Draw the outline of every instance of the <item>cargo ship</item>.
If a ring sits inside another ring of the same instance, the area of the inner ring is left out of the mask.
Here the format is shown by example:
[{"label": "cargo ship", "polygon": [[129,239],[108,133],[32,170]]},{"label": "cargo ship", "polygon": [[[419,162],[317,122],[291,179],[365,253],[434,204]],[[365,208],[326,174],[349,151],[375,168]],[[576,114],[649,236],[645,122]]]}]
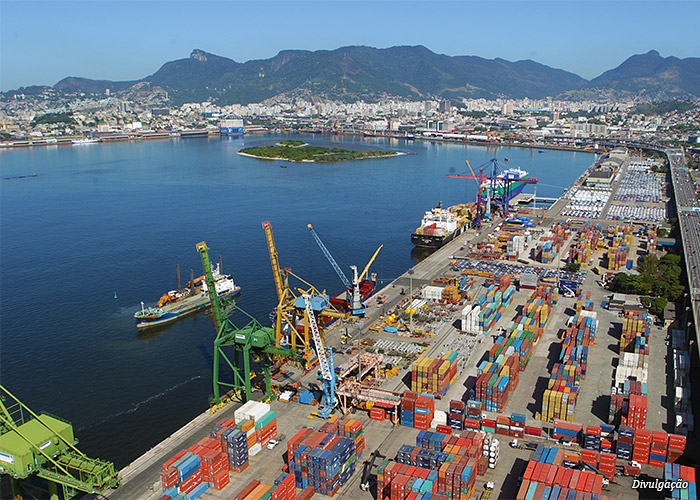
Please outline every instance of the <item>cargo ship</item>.
[{"label": "cargo ship", "polygon": [[[155,307],[145,308],[142,301],[141,309],[134,314],[137,328],[141,329],[161,325],[174,321],[179,318],[202,309],[210,305],[210,301],[205,275],[195,279],[193,284],[188,281],[187,288],[180,290],[171,290],[162,296]],[[214,269],[212,265],[212,270],[215,281],[216,292],[220,298],[233,298],[239,295],[241,290],[235,283],[231,275],[222,275],[218,264]]]},{"label": "cargo ship", "polygon": [[528,172],[519,168],[510,168],[500,173],[493,181],[493,186],[490,178],[482,181],[481,187],[482,191],[486,192],[490,191],[492,197],[502,197],[504,194],[507,186],[509,190],[509,197],[511,198],[521,193],[527,182],[518,182],[518,180],[527,178]]},{"label": "cargo ship", "polygon": [[447,209],[442,209],[441,202],[437,207],[425,213],[420,225],[411,236],[411,241],[415,246],[425,248],[439,248],[451,241],[458,235],[462,233],[467,226],[468,218],[459,215],[457,208],[458,206]]}]

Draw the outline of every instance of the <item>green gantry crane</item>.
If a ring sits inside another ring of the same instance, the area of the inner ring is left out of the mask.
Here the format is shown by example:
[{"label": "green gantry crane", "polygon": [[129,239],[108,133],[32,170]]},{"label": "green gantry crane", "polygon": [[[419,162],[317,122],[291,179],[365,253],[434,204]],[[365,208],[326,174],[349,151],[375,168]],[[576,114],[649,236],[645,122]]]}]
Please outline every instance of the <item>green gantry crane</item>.
[{"label": "green gantry crane", "polygon": [[[268,399],[272,394],[270,368],[274,363],[273,356],[283,356],[303,363],[305,357],[289,349],[276,347],[275,333],[272,328],[264,327],[254,318],[237,306],[235,308],[249,318],[250,322],[242,328],[237,328],[230,320],[217,294],[207,246],[205,242],[201,242],[196,245],[202,261],[217,334],[214,344],[213,365],[213,404],[220,403],[222,394],[231,390],[245,392],[246,401],[252,398],[252,386],[251,355],[263,371],[265,382],[265,394],[263,399]],[[233,372],[233,381],[222,380],[220,371],[221,358]],[[230,351],[228,356],[224,348]]]},{"label": "green gantry crane", "polygon": [[[74,435],[73,426],[67,421],[43,412],[37,415],[0,384],[0,473],[10,476],[13,496],[23,494],[35,498],[58,500],[60,488],[63,499],[71,499],[80,492],[93,493],[101,493],[119,486],[119,475],[113,463],[88,457],[76,448],[77,440]],[[32,483],[31,476],[44,479],[47,483],[46,490]]]}]

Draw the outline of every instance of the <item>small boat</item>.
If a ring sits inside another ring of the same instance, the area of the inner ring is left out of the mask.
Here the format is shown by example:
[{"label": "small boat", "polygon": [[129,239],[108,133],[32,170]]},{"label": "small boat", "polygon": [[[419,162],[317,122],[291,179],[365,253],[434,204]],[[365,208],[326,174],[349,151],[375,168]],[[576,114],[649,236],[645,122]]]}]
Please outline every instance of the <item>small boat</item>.
[{"label": "small boat", "polygon": [[[193,284],[188,281],[187,288],[180,290],[171,290],[162,296],[155,307],[145,307],[141,301],[141,309],[134,314],[137,328],[141,329],[155,326],[174,321],[179,318],[202,309],[210,305],[210,299],[205,276],[201,276],[193,280]],[[240,295],[241,288],[236,285],[231,275],[221,274],[218,263],[215,269],[212,265],[212,271],[215,282],[216,291],[219,298],[234,297]]]},{"label": "small boat", "polygon": [[280,165],[280,168],[289,168],[285,165]]},{"label": "small boat", "polygon": [[72,141],[71,141],[73,145],[81,145],[97,143],[99,142],[99,138],[82,138],[80,139],[72,139]]}]

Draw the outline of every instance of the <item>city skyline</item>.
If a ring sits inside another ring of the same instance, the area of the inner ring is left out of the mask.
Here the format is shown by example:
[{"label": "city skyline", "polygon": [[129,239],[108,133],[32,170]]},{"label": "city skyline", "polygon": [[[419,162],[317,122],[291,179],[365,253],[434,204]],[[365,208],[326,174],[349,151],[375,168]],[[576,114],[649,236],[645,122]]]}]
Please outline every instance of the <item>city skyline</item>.
[{"label": "city skyline", "polygon": [[[628,57],[655,49],[664,57],[694,57],[698,44],[694,23],[700,13],[699,2],[599,2],[595,1],[533,2],[441,2],[433,3],[388,1],[368,3],[363,1],[311,2],[191,2],[137,1],[57,2],[1,0],[0,5],[0,89],[4,91],[28,85],[51,85],[68,76],[113,80],[143,79],[168,61],[185,58],[196,48],[241,62],[272,57],[284,49],[330,50],[349,45],[365,45],[382,48],[398,45],[423,45],[434,52],[449,55],[473,55],[489,59],[502,58],[511,61],[529,59],[591,79],[619,65]],[[672,22],[676,29],[669,35],[668,27]]]}]

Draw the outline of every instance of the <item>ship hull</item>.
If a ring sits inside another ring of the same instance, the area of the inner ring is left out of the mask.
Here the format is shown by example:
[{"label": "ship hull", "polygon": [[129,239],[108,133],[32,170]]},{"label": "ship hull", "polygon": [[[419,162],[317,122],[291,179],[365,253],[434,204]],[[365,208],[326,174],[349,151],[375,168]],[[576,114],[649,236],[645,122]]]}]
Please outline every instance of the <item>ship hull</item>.
[{"label": "ship hull", "polygon": [[411,239],[412,243],[417,247],[424,248],[433,248],[435,249],[440,248],[454,239],[456,235],[462,232],[463,226],[453,232],[445,236],[439,236],[420,234],[416,233],[412,234]]},{"label": "ship hull", "polygon": [[[210,305],[210,301],[208,293],[201,293],[196,296],[183,299],[174,303],[164,305],[162,308],[165,312],[162,314],[146,317],[136,318],[136,325],[138,329],[143,329],[157,326],[169,323],[200,310]],[[239,296],[241,292],[241,287],[235,287],[232,291],[219,295],[220,298],[233,298]]]}]

